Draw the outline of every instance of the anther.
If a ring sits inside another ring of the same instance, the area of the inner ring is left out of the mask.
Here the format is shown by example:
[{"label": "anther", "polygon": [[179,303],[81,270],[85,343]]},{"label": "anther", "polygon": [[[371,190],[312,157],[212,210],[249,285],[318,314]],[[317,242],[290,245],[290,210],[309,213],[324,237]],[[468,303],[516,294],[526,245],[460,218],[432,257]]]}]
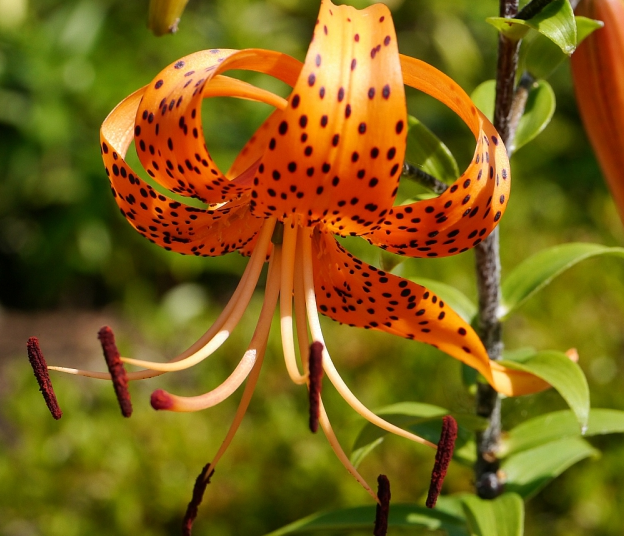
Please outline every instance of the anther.
[{"label": "anther", "polygon": [[433,508],[441,491],[442,485],[450,462],[452,458],[458,430],[457,423],[453,417],[446,415],[443,419],[442,430],[435,458],[435,463],[433,468],[430,486],[426,502],[427,508]]},{"label": "anther", "polygon": [[132,413],[132,406],[130,396],[128,389],[128,381],[126,372],[115,343],[114,335],[111,329],[107,325],[98,331],[98,338],[100,341],[116,395],[123,417],[130,417]]},{"label": "anther", "polygon": [[377,505],[375,523],[373,535],[376,536],[386,536],[387,532],[390,500],[391,496],[390,489],[390,484],[388,478],[384,475],[379,475],[378,480],[378,490],[377,494],[379,501]]},{"label": "anther", "polygon": [[47,364],[39,346],[37,337],[30,337],[27,342],[27,351],[29,360],[41,392],[48,408],[54,419],[58,420],[62,417],[62,412],[58,404],[48,372]]},{"label": "anther", "polygon": [[196,480],[193,491],[192,498],[187,507],[182,526],[182,536],[191,536],[192,526],[197,516],[199,507],[203,499],[204,492],[214,473],[214,468],[208,475],[207,472],[211,464],[207,463],[203,468]]},{"label": "anther", "polygon": [[309,425],[311,432],[316,433],[319,425],[320,400],[322,383],[323,369],[322,363],[323,343],[316,341],[310,345],[309,362]]}]

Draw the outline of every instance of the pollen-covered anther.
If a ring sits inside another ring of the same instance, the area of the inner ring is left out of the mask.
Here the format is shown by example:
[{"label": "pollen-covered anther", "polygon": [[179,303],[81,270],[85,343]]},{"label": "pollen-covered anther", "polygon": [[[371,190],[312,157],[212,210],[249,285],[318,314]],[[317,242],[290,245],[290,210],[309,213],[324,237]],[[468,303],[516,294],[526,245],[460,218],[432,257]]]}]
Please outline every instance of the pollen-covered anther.
[{"label": "pollen-covered anther", "polygon": [[48,408],[54,419],[58,420],[62,417],[62,412],[58,404],[49,375],[46,361],[41,351],[37,337],[30,337],[27,342],[27,351],[29,360],[41,392]]},{"label": "pollen-covered anther", "polygon": [[458,430],[457,423],[453,417],[446,415],[443,419],[442,430],[435,458],[435,463],[433,468],[430,486],[426,502],[427,508],[433,508],[441,491],[442,485],[450,462],[452,458]]},{"label": "pollen-covered anther", "polygon": [[320,400],[323,374],[322,358],[324,346],[321,342],[315,341],[310,345],[309,362],[309,424],[311,432],[316,433],[318,429],[319,423]]},{"label": "pollen-covered anther", "polygon": [[191,500],[188,505],[183,521],[182,528],[182,536],[190,536],[192,531],[192,527],[198,513],[198,509],[203,499],[204,492],[214,473],[214,469],[207,473],[212,463],[208,463],[203,468],[197,478],[195,483]]},{"label": "pollen-covered anther", "polygon": [[373,531],[374,536],[386,536],[388,524],[390,497],[391,499],[390,484],[388,478],[384,475],[379,475],[378,480],[378,490],[377,494],[379,501],[377,505],[374,532]]},{"label": "pollen-covered anther", "polygon": [[130,395],[128,388],[128,380],[126,371],[115,343],[114,335],[110,327],[104,326],[98,333],[98,338],[100,341],[118,402],[123,416],[130,417],[132,413],[132,407]]}]

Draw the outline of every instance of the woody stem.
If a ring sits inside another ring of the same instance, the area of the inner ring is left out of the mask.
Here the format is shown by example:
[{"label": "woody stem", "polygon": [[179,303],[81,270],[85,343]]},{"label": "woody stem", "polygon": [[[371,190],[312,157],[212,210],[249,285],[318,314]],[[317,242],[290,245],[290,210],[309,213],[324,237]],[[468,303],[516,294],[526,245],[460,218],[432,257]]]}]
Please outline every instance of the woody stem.
[{"label": "woody stem", "polygon": [[[501,295],[500,281],[499,232],[497,227],[487,239],[482,242],[475,248],[477,281],[477,287],[479,299],[478,324],[481,338],[491,360],[501,360],[503,350],[502,329],[498,316]],[[478,415],[487,419],[489,423],[487,429],[477,434],[477,460],[475,466],[475,478],[478,495],[484,498],[494,498],[503,490],[497,474],[499,463],[495,455],[500,440],[501,426],[500,398],[496,391],[488,384],[478,384],[476,411]],[[511,146],[512,139],[510,139],[515,80],[518,62],[519,41],[510,40],[500,32],[499,36],[494,125],[507,147]],[[500,17],[514,17],[518,11],[518,0],[500,0]]]}]

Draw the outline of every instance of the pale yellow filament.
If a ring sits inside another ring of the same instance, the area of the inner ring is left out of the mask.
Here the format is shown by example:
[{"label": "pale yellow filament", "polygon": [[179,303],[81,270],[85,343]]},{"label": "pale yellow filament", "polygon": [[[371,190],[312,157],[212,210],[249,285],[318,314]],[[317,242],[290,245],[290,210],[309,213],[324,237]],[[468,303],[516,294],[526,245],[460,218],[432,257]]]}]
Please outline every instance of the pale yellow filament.
[{"label": "pale yellow filament", "polygon": [[336,369],[326,348],[319,320],[314,288],[312,256],[311,231],[302,236],[304,257],[303,268],[303,276],[306,298],[308,321],[313,340],[321,342],[324,346],[323,353],[323,367],[327,376],[346,402],[360,415],[373,424],[389,432],[436,449],[436,445],[418,436],[391,424],[374,413],[363,404],[350,390],[344,382]]},{"label": "pale yellow filament", "polygon": [[284,223],[284,231],[282,251],[282,265],[280,299],[280,323],[283,351],[286,367],[291,380],[296,384],[300,385],[306,383],[307,379],[307,373],[300,374],[298,367],[294,342],[292,308],[295,258],[297,239],[298,227],[293,219],[287,218]]},{"label": "pale yellow filament", "polygon": [[234,418],[226,435],[206,474],[210,474],[230,444],[247,410],[259,376],[264,357],[273,314],[275,310],[280,289],[281,255],[281,248],[276,246],[273,251],[271,258],[264,300],[259,321],[254,334],[258,351],[255,364],[250,373]]}]

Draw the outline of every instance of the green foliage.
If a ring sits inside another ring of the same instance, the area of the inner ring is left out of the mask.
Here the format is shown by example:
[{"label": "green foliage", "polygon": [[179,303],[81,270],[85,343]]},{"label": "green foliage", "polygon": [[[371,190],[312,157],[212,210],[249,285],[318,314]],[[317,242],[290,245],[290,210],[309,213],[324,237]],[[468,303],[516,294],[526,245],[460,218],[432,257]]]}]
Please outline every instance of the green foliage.
[{"label": "green foliage", "polygon": [[464,509],[471,536],[522,536],[524,532],[524,505],[521,497],[513,493],[505,493],[494,500],[484,500],[472,495],[466,495],[461,498],[462,505]]}]

